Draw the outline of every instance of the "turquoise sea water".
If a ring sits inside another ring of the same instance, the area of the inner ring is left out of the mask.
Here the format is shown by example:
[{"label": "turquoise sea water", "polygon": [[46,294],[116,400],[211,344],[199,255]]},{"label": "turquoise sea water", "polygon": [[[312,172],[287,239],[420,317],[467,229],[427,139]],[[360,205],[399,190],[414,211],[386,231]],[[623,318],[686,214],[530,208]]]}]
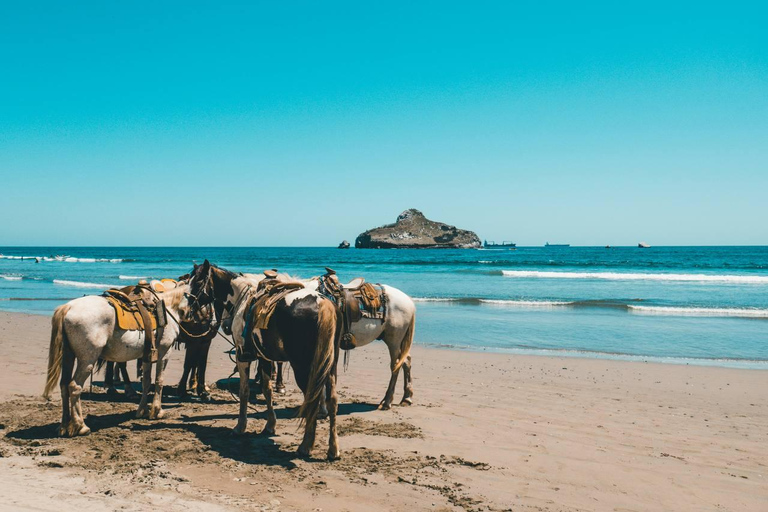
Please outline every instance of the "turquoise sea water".
[{"label": "turquoise sea water", "polygon": [[344,250],[325,248],[110,248],[0,247],[0,310],[49,314],[59,303],[84,294],[97,294],[106,287],[126,285],[143,278],[176,277],[191,270],[193,261],[201,262],[206,258],[233,271],[256,272],[272,267],[304,278],[321,274],[325,265],[335,268],[343,280],[359,276],[398,287],[417,300],[417,344],[509,352],[632,359],[768,369],[768,247],[654,247],[649,249],[629,248],[519,248],[515,250]]}]

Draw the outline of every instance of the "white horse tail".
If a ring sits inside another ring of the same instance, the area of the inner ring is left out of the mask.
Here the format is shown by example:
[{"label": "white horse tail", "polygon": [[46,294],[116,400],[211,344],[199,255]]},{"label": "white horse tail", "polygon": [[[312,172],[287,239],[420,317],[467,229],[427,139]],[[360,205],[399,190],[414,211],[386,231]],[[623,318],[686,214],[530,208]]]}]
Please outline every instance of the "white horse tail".
[{"label": "white horse tail", "polygon": [[61,373],[64,345],[67,341],[63,326],[64,319],[71,307],[69,304],[65,304],[55,309],[52,321],[52,327],[49,351],[47,378],[43,397],[50,400],[50,395],[56,385]]},{"label": "white horse tail", "polygon": [[298,415],[309,425],[313,424],[319,412],[324,396],[325,384],[332,370],[336,359],[337,313],[336,309],[329,300],[321,300],[318,307],[318,336],[303,403],[300,408]]},{"label": "white horse tail", "polygon": [[392,369],[392,373],[397,373],[409,355],[413,342],[415,330],[415,312],[414,312],[411,319],[410,325],[401,342],[401,354],[399,359]]}]

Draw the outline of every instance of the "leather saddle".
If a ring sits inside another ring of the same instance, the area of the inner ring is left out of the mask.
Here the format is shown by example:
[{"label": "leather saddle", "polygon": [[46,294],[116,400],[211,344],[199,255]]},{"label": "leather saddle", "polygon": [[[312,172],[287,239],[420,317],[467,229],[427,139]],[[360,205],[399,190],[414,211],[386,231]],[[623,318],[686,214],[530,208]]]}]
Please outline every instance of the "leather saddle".
[{"label": "leather saddle", "polygon": [[243,347],[237,358],[242,362],[249,362],[259,358],[270,360],[264,353],[264,348],[260,340],[253,336],[254,329],[267,329],[271,318],[275,311],[279,302],[285,298],[288,294],[305,287],[303,283],[296,281],[285,281],[280,279],[274,270],[264,271],[265,278],[259,282],[255,295],[248,300],[244,311],[245,319],[242,336],[244,341]]},{"label": "leather saddle", "polygon": [[108,289],[103,295],[115,311],[117,324],[120,329],[130,331],[143,331],[145,335],[144,357],[151,362],[157,362],[158,356],[156,340],[162,337],[163,329],[167,323],[165,305],[152,288],[147,283],[141,283],[118,289]]},{"label": "leather saddle", "polygon": [[364,318],[385,320],[387,297],[384,288],[379,284],[368,283],[361,277],[354,279],[346,285],[340,284],[335,271],[326,266],[326,274],[320,277],[319,291],[323,294],[332,299],[341,310],[343,318],[341,348],[348,350],[356,347],[356,341],[351,331],[352,324]]}]

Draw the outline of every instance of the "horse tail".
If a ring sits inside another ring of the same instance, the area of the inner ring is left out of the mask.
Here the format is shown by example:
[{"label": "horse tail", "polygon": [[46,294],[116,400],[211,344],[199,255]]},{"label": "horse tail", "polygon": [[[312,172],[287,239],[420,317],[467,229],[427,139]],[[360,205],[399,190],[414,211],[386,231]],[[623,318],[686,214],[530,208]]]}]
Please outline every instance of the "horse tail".
[{"label": "horse tail", "polygon": [[52,327],[49,352],[47,375],[47,379],[43,397],[49,400],[52,392],[56,385],[61,373],[64,345],[67,341],[65,332],[63,326],[64,319],[71,307],[68,303],[56,308],[52,320]]},{"label": "horse tail", "polygon": [[318,328],[317,341],[305,393],[304,401],[299,410],[298,414],[302,421],[311,424],[315,421],[320,409],[321,403],[324,398],[325,383],[333,370],[337,355],[336,350],[338,334],[337,323],[337,310],[329,300],[322,300],[319,305],[317,326]]},{"label": "horse tail", "polygon": [[401,346],[400,357],[393,367],[392,373],[395,373],[399,371],[402,365],[409,355],[413,342],[415,327],[415,311],[412,316],[410,324],[401,342]]}]

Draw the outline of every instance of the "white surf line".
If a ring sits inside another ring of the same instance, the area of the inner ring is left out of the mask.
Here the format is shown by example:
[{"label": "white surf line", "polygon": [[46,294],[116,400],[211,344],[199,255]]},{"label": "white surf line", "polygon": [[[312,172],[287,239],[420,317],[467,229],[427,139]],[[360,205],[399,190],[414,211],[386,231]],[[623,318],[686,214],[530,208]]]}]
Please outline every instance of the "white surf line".
[{"label": "white surf line", "polygon": [[101,288],[105,289],[112,288],[119,288],[121,285],[105,284],[93,283],[74,281],[53,279],[54,284],[65,286],[87,288]]},{"label": "white surf line", "polygon": [[714,308],[690,307],[642,306],[629,305],[629,310],[634,313],[650,315],[669,316],[688,316],[711,317],[731,317],[754,318],[768,318],[768,309],[734,308]]},{"label": "white surf line", "polygon": [[502,275],[506,277],[519,278],[541,278],[564,279],[589,279],[622,280],[661,281],[700,282],[709,282],[743,284],[768,284],[768,276],[756,275],[732,275],[698,274],[630,273],[602,272],[582,272],[528,271],[502,270]]}]

